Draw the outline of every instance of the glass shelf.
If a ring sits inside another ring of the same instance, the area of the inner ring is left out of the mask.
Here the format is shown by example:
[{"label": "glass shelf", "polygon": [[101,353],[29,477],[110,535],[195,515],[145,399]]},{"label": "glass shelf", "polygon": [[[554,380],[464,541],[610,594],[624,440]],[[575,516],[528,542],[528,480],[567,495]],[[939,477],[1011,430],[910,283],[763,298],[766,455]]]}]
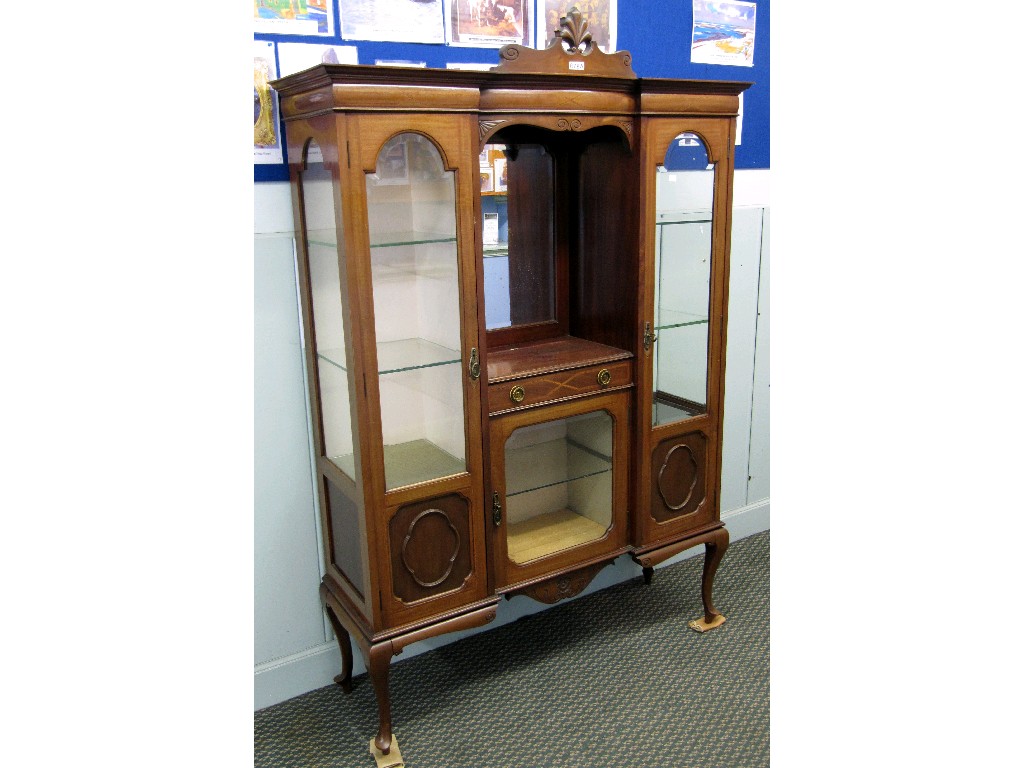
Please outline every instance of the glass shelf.
[{"label": "glass shelf", "polygon": [[307,242],[311,245],[317,245],[332,248],[336,248],[336,234],[335,230],[319,229],[321,230],[308,230],[306,234],[307,238]]},{"label": "glass shelf", "polygon": [[[461,357],[459,352],[420,338],[411,338],[388,342],[377,342],[378,373],[382,375],[433,367],[461,363]],[[344,349],[337,349],[318,350],[318,357],[342,370],[346,370]]]},{"label": "glass shelf", "polygon": [[[425,439],[417,439],[409,442],[383,446],[387,483],[387,490],[466,472],[465,460],[459,459]],[[356,478],[355,462],[353,453],[340,456],[329,457],[332,462],[351,477]]]},{"label": "glass shelf", "polygon": [[655,326],[655,330],[662,330],[690,326],[700,325],[708,323],[708,317],[681,311],[665,309],[658,310],[658,320]]},{"label": "glass shelf", "polygon": [[680,223],[712,223],[712,212],[709,210],[667,210],[665,211],[658,211],[656,224],[659,226],[667,224]]},{"label": "glass shelf", "polygon": [[656,393],[653,405],[652,414],[652,426],[677,422],[706,413],[706,409],[697,407],[697,404],[687,406],[674,402],[669,402],[659,399]]},{"label": "glass shelf", "polygon": [[376,235],[371,243],[371,248],[384,248],[408,245],[416,245],[434,243],[452,243],[456,242],[455,234],[407,231],[403,232],[383,233]]},{"label": "glass shelf", "polygon": [[[455,234],[408,231],[376,234],[370,245],[371,249],[438,243],[452,243],[456,242]],[[317,230],[306,233],[309,244],[336,248],[336,233],[332,230]]]},{"label": "glass shelf", "polygon": [[483,246],[483,258],[491,258],[495,257],[508,256],[508,242]]},{"label": "glass shelf", "polygon": [[[611,472],[612,465],[611,458],[570,440],[565,440],[568,471],[564,474],[546,481],[537,479],[537,475],[524,472],[510,472],[505,497],[512,497],[551,487],[567,484],[576,480]],[[550,451],[552,444],[559,444],[560,440],[508,450],[507,455],[508,465],[540,467],[550,464]]]}]

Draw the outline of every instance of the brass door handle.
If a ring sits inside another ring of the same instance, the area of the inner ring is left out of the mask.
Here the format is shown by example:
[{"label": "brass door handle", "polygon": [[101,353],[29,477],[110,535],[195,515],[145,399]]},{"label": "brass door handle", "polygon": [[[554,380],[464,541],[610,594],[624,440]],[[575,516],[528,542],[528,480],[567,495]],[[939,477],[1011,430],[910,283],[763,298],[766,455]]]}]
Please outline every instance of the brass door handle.
[{"label": "brass door handle", "polygon": [[647,322],[644,325],[643,346],[645,351],[649,351],[653,343],[657,341],[657,335],[651,331],[651,323]]},{"label": "brass door handle", "polygon": [[495,526],[500,526],[502,519],[502,506],[500,501],[498,492],[494,492],[492,499],[492,518]]},{"label": "brass door handle", "polygon": [[469,363],[469,375],[472,381],[479,379],[481,368],[479,360],[478,350],[475,347],[471,349],[471,355]]}]

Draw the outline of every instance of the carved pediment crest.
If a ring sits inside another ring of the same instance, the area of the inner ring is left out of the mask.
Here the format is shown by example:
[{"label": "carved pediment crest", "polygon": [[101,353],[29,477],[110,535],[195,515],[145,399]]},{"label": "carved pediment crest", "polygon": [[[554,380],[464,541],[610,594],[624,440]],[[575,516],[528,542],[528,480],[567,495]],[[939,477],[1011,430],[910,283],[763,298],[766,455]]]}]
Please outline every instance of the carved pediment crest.
[{"label": "carved pediment crest", "polygon": [[499,52],[501,63],[492,71],[515,73],[563,73],[582,76],[620,77],[633,79],[637,77],[631,67],[631,57],[628,52],[622,51],[606,54],[595,44],[587,21],[578,7],[574,6],[559,20],[559,29],[555,30],[547,48],[539,50],[513,44],[502,47]]},{"label": "carved pediment crest", "polygon": [[565,16],[560,18],[560,28],[555,34],[557,39],[567,44],[567,53],[586,55],[593,49],[594,45],[587,20],[583,18],[582,14],[578,7],[574,6]]}]

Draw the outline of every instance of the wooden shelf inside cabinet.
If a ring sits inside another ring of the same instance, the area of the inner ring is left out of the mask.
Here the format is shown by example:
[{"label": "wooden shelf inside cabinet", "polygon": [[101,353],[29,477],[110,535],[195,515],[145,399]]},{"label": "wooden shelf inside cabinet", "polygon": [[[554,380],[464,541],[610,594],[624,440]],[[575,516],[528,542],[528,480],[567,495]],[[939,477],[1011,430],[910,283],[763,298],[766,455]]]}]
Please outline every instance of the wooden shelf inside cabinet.
[{"label": "wooden shelf inside cabinet", "polygon": [[491,350],[488,356],[488,380],[492,384],[545,373],[629,359],[633,356],[628,351],[567,335],[556,338],[525,343],[521,345]]},{"label": "wooden shelf inside cabinet", "polygon": [[564,509],[539,515],[523,522],[510,524],[507,533],[507,551],[510,558],[517,563],[525,563],[563,551],[579,545],[601,539],[607,533],[607,528],[592,520],[568,509]]},{"label": "wooden shelf inside cabinet", "polygon": [[[459,474],[465,471],[465,462],[455,457],[427,440],[420,439],[408,442],[383,446],[384,463],[390,470],[391,486],[397,488],[415,484],[440,477]],[[356,477],[354,454],[328,457],[331,461],[352,478]]]}]

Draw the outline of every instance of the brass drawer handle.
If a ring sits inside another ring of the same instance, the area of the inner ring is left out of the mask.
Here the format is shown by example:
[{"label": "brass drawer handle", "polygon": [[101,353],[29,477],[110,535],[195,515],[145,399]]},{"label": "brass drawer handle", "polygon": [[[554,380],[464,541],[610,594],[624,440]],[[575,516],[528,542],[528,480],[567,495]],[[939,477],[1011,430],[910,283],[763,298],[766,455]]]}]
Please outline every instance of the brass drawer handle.
[{"label": "brass drawer handle", "polygon": [[516,385],[510,390],[509,396],[512,402],[516,403],[520,403],[524,400],[525,396],[525,391],[522,386]]},{"label": "brass drawer handle", "polygon": [[597,381],[600,386],[603,387],[607,386],[611,380],[611,372],[607,369],[601,369],[597,375]]}]

